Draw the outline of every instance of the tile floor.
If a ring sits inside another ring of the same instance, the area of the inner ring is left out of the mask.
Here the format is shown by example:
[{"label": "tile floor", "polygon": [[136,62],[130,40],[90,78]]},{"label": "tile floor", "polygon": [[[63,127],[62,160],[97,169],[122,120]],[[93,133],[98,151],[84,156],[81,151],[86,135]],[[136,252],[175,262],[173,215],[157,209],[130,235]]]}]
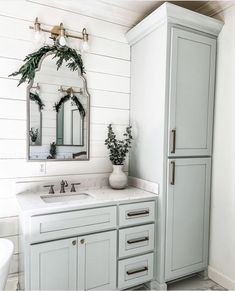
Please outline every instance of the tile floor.
[{"label": "tile floor", "polygon": [[218,290],[227,290],[225,289],[216,283],[209,279],[206,279],[206,280],[198,276],[194,276],[189,278],[188,278],[181,281],[175,282],[168,285],[168,290]]},{"label": "tile floor", "polygon": [[[186,290],[190,291],[191,290],[201,290],[208,291],[212,290],[219,291],[223,291],[227,289],[225,289],[213,281],[209,279],[202,279],[204,278],[197,276],[199,275],[195,275],[195,276],[187,278],[183,280],[169,284],[168,285],[168,290]],[[139,286],[133,289],[129,289],[127,290],[137,291],[149,290],[146,286],[142,285]]]}]

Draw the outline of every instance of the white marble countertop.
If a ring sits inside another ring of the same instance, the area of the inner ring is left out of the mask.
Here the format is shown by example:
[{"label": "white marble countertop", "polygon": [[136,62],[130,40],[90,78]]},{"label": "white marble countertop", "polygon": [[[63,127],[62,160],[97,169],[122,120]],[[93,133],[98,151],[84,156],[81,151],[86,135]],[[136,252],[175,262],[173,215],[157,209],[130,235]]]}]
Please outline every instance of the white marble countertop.
[{"label": "white marble countertop", "polygon": [[[82,209],[105,206],[123,204],[123,203],[140,202],[146,200],[152,200],[156,199],[159,195],[134,187],[128,187],[123,190],[115,190],[108,187],[97,189],[85,189],[80,191],[73,194],[69,192],[65,194],[45,194],[45,192],[28,192],[17,194],[16,198],[19,204],[19,209],[21,214],[26,215],[36,215],[52,213]],[[45,197],[46,196],[50,197],[53,195],[75,195],[81,193],[86,193],[90,195],[90,197],[85,199],[69,202],[64,202],[46,203],[42,200],[41,196]]]}]

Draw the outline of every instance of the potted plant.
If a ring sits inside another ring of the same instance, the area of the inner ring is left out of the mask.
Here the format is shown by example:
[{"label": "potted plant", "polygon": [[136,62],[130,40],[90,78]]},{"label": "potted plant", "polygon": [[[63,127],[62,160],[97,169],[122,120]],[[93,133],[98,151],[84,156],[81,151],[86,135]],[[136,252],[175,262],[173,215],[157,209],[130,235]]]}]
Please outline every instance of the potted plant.
[{"label": "potted plant", "polygon": [[108,136],[106,140],[105,139],[105,144],[109,150],[110,151],[109,158],[113,165],[113,171],[110,176],[109,179],[110,186],[115,189],[124,189],[127,185],[128,179],[127,181],[127,176],[123,171],[123,166],[128,152],[131,147],[131,143],[133,138],[131,134],[131,126],[126,127],[126,131],[123,135],[124,139],[122,140],[118,140],[114,132],[111,124],[109,124],[108,129]]},{"label": "potted plant", "polygon": [[29,134],[31,139],[31,143],[34,144],[35,144],[38,138],[39,133],[39,129],[37,128],[35,129],[31,128],[29,132]]}]

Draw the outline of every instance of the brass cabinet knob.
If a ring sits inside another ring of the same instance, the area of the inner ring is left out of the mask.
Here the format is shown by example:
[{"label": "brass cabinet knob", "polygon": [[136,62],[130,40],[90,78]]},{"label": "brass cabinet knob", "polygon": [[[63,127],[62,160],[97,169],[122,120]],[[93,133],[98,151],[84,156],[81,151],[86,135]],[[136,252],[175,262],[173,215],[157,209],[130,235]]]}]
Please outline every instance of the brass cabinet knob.
[{"label": "brass cabinet knob", "polygon": [[72,243],[72,245],[76,245],[76,240],[73,240]]},{"label": "brass cabinet knob", "polygon": [[82,244],[84,244],[85,240],[86,239],[81,239],[80,242]]}]

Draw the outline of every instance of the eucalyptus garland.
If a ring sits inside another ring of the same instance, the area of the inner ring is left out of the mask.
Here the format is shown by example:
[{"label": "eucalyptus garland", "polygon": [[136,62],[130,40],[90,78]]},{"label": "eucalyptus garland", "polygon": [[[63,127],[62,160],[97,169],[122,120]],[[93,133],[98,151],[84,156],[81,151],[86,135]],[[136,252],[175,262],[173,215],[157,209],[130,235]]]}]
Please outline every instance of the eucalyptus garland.
[{"label": "eucalyptus garland", "polygon": [[43,46],[37,51],[26,56],[24,60],[25,64],[21,66],[19,70],[13,73],[8,77],[13,76],[21,75],[21,78],[19,82],[18,86],[25,82],[31,83],[29,82],[34,79],[36,70],[37,69],[42,58],[48,53],[54,54],[53,58],[59,58],[56,62],[57,70],[60,68],[64,61],[67,62],[66,66],[73,71],[80,69],[82,76],[85,72],[82,59],[80,54],[78,54],[76,50],[71,48],[67,46],[60,46],[57,42],[51,46],[47,45]]},{"label": "eucalyptus garland", "polygon": [[45,106],[37,93],[34,93],[30,92],[29,94],[30,100],[35,101],[38,105],[40,110],[42,110]]},{"label": "eucalyptus garland", "polygon": [[55,103],[54,107],[56,111],[57,112],[58,112],[63,104],[70,99],[75,103],[78,108],[79,111],[83,118],[85,117],[85,111],[83,106],[76,96],[72,96],[69,94],[68,94],[63,97],[62,97],[58,103]]}]

